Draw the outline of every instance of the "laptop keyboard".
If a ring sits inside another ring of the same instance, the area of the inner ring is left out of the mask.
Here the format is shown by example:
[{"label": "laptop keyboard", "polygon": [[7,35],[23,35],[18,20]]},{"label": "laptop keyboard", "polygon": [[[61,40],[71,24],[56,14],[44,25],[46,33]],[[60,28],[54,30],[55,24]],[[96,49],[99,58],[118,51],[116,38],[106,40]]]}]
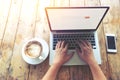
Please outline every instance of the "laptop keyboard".
[{"label": "laptop keyboard", "polygon": [[62,34],[53,34],[53,50],[55,50],[55,47],[58,41],[65,41],[69,43],[69,45],[68,49],[72,49],[71,50],[76,48],[78,45],[77,46],[76,41],[81,40],[86,40],[90,42],[92,46],[93,49],[97,49],[96,48],[95,40],[94,33],[87,33],[73,34],[64,34],[60,33]]}]

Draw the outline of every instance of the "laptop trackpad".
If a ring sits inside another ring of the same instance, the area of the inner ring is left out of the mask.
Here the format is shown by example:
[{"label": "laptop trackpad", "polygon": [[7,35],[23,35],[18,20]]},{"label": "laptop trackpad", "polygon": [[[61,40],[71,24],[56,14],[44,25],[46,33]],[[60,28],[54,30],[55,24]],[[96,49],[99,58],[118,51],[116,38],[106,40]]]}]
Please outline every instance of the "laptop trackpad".
[{"label": "laptop trackpad", "polygon": [[68,54],[74,53],[73,57],[67,62],[63,65],[85,65],[86,63],[82,60],[80,59],[76,51],[77,50],[68,50]]}]

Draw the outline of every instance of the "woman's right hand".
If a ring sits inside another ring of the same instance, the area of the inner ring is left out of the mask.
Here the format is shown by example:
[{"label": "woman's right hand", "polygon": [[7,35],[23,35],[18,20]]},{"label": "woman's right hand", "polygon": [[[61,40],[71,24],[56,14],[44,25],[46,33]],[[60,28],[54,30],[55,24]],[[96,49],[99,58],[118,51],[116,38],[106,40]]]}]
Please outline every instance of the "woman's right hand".
[{"label": "woman's right hand", "polygon": [[80,49],[77,48],[77,52],[80,58],[84,61],[90,65],[91,64],[96,63],[96,62],[93,52],[91,44],[87,41],[79,40],[81,41],[77,41],[77,45],[78,44]]}]

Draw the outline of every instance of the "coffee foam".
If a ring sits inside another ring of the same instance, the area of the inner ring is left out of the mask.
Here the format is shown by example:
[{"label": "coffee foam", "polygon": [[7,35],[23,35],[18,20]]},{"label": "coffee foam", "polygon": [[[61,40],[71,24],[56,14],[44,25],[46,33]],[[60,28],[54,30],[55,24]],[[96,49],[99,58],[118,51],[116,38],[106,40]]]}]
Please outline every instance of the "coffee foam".
[{"label": "coffee foam", "polygon": [[34,57],[39,57],[40,56],[42,51],[42,47],[40,43],[35,41],[33,42],[29,42],[27,46],[26,45],[25,54],[28,55],[29,57],[36,58]]}]

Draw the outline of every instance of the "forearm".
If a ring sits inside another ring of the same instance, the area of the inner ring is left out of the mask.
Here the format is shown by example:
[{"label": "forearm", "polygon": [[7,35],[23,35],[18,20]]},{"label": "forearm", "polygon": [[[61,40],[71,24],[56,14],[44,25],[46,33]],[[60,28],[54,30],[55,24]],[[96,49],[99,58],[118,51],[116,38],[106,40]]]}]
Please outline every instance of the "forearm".
[{"label": "forearm", "polygon": [[45,75],[42,80],[55,80],[58,72],[60,68],[60,66],[56,65],[52,65],[49,69]]},{"label": "forearm", "polygon": [[106,80],[106,78],[102,71],[97,63],[98,62],[94,62],[90,64],[89,64],[93,77],[94,80]]}]

